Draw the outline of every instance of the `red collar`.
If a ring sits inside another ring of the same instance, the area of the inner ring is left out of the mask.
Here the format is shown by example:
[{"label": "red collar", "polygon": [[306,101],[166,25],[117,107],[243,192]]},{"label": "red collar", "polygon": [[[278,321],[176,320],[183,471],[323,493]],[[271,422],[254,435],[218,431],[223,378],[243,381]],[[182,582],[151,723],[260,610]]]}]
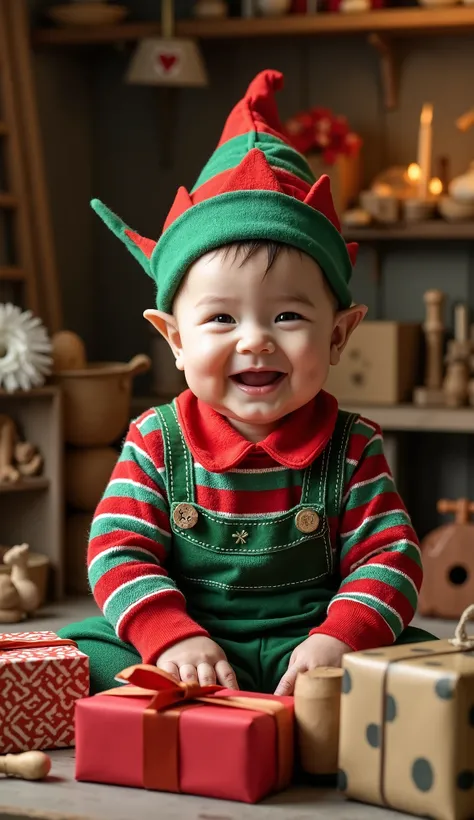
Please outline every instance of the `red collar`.
[{"label": "red collar", "polygon": [[322,390],[313,400],[284,418],[279,426],[260,442],[256,443],[250,442],[234,429],[226,418],[198,399],[190,390],[185,390],[176,400],[178,416],[186,442],[195,460],[210,472],[224,472],[238,465],[247,455],[265,452],[284,467],[298,469],[306,467],[321,453],[328,442],[334,430],[338,409],[337,400],[331,395]]}]

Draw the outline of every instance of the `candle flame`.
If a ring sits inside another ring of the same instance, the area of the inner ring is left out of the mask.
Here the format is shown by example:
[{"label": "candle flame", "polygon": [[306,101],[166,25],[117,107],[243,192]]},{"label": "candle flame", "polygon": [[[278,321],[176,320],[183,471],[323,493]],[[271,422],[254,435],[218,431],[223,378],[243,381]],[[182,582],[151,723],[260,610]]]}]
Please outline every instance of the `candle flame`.
[{"label": "candle flame", "polygon": [[429,187],[429,191],[431,195],[438,196],[442,193],[443,189],[443,184],[441,180],[435,177],[430,180]]},{"label": "candle flame", "polygon": [[408,167],[407,171],[408,179],[412,182],[416,182],[420,180],[421,176],[421,170],[420,166],[416,163],[411,163]]},{"label": "candle flame", "polygon": [[421,124],[425,126],[431,125],[433,117],[433,105],[429,103],[425,103],[422,108],[420,119]]}]

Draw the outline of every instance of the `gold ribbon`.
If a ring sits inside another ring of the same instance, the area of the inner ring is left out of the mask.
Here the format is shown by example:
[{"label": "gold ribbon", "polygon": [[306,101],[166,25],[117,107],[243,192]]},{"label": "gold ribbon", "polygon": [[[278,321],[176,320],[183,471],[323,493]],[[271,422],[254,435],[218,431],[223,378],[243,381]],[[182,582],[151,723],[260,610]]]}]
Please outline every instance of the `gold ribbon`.
[{"label": "gold ribbon", "polygon": [[77,643],[69,639],[61,639],[58,636],[37,641],[24,639],[6,639],[0,635],[0,653],[15,651],[26,649],[49,648],[60,646],[72,646],[77,648]]},{"label": "gold ribbon", "polygon": [[287,786],[291,780],[293,755],[293,718],[291,712],[278,700],[233,696],[217,698],[213,694],[225,688],[217,685],[203,686],[176,681],[171,675],[152,665],[138,664],[127,668],[117,675],[115,679],[128,683],[126,687],[120,687],[100,692],[98,696],[133,697],[148,698],[149,702],[143,712],[143,735],[144,763],[143,782],[145,788],[175,792],[179,792],[179,717],[184,709],[205,704],[250,710],[271,715],[275,719],[277,731],[277,775],[275,789],[281,789]]}]

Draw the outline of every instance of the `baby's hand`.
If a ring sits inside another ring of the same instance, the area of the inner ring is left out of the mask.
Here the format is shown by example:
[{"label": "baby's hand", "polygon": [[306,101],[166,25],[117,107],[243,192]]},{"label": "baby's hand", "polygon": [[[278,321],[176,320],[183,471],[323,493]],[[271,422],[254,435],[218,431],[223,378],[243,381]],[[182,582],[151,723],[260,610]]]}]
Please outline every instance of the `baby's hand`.
[{"label": "baby's hand", "polygon": [[295,681],[298,674],[321,666],[340,667],[342,662],[342,656],[346,653],[352,651],[351,647],[335,638],[324,634],[317,633],[310,636],[295,648],[290,658],[288,669],[281,679],[275,691],[275,695],[289,695],[293,693]]},{"label": "baby's hand", "polygon": [[217,682],[230,689],[238,689],[235,673],[228,662],[224,651],[210,638],[203,636],[195,636],[178,642],[164,651],[157,659],[156,666],[171,674],[177,681],[181,680],[186,683],[199,682],[200,685],[211,685]]}]

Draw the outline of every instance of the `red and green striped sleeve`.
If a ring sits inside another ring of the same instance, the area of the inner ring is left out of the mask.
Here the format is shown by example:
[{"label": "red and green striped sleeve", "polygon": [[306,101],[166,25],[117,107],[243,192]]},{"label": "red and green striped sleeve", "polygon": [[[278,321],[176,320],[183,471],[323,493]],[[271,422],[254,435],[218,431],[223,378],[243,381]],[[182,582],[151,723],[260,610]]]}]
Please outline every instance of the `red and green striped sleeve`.
[{"label": "red and green striped sleeve", "polygon": [[397,491],[384,454],[381,430],[376,424],[360,417],[353,427],[346,458],[344,495],[339,521],[339,538],[341,586],[329,605],[326,621],[310,633],[329,634],[348,644],[354,651],[388,645],[395,641],[412,619],[415,612],[422,579],[422,566],[418,540],[405,507]]},{"label": "red and green striped sleeve", "polygon": [[163,443],[158,417],[154,411],[147,411],[130,425],[119,459],[93,519],[88,550],[88,568],[89,580],[95,600],[106,618],[113,626],[119,638],[133,645],[141,655],[144,662],[153,663],[164,649],[180,640],[197,635],[209,635],[187,615],[184,597],[165,570],[171,542],[168,501],[163,477],[164,471]]}]

